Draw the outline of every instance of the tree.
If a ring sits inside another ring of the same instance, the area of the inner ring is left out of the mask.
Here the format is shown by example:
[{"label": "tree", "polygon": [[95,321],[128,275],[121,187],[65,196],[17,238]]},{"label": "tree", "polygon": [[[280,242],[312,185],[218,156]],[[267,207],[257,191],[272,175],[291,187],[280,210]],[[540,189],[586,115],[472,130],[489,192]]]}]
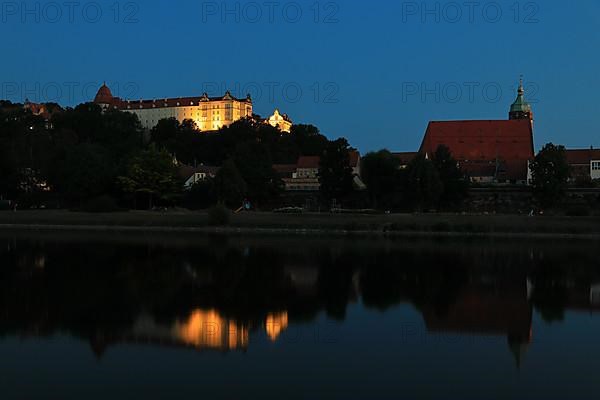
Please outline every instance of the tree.
[{"label": "tree", "polygon": [[152,128],[150,135],[152,142],[156,144],[160,148],[167,148],[173,144],[178,134],[180,129],[180,125],[179,121],[175,118],[166,118],[158,121],[157,125]]},{"label": "tree", "polygon": [[440,144],[435,153],[433,159],[433,163],[438,173],[443,189],[440,198],[440,205],[450,207],[459,205],[467,195],[469,184],[463,173],[458,166],[457,162],[453,157],[448,147]]},{"label": "tree", "polygon": [[104,113],[102,117],[103,125],[101,135],[96,142],[102,145],[108,149],[111,155],[117,159],[127,158],[141,148],[144,142],[143,131],[141,124],[137,116],[132,113],[111,110]]},{"label": "tree", "polygon": [[531,165],[532,176],[535,198],[542,207],[549,207],[556,206],[563,198],[567,189],[567,185],[570,174],[569,167],[564,146],[557,146],[548,142],[536,156]]},{"label": "tree", "polygon": [[52,121],[55,128],[53,136],[75,135],[78,143],[98,144],[106,148],[112,157],[118,162],[128,157],[142,146],[143,136],[143,130],[136,114],[114,110],[110,110],[103,112],[102,108],[96,104],[90,103],[85,103],[54,116]]},{"label": "tree", "polygon": [[400,161],[387,150],[381,150],[377,152],[369,153],[362,158],[361,163],[361,177],[367,188],[371,201],[375,208],[380,207],[392,207],[396,201],[400,187],[399,171]]},{"label": "tree", "polygon": [[350,161],[349,154],[350,148],[347,140],[343,138],[336,139],[338,140],[328,142],[328,143],[320,159],[319,174],[320,189],[323,196],[328,200],[337,199],[341,199],[353,191],[353,172],[350,166]]},{"label": "tree", "polygon": [[246,142],[238,145],[234,157],[235,164],[247,186],[247,195],[252,202],[259,204],[279,196],[283,189],[283,183],[275,171],[273,170],[271,158],[267,148],[255,142]]},{"label": "tree", "polygon": [[110,192],[115,180],[115,169],[111,158],[106,149],[98,145],[86,144],[82,144],[71,148],[58,168],[58,172],[53,182],[59,192],[63,193],[70,199],[81,204],[82,202],[94,197]]},{"label": "tree", "polygon": [[0,144],[1,147],[0,152],[0,200],[14,199],[18,191],[19,182],[18,173],[14,159],[5,151],[4,146]]},{"label": "tree", "polygon": [[247,191],[247,185],[236,166],[235,162],[231,159],[228,159],[223,165],[217,174],[214,180],[214,187],[217,199],[232,208],[236,208],[241,205]]},{"label": "tree", "polygon": [[153,200],[156,196],[160,199],[165,199],[173,195],[180,193],[182,188],[182,183],[178,176],[177,169],[173,163],[171,155],[165,151],[151,147],[147,150],[142,151],[130,159],[127,167],[125,176],[118,177],[118,183],[123,191],[134,195],[141,194],[145,194],[148,196],[149,208],[153,208]]},{"label": "tree", "polygon": [[198,182],[192,185],[192,187],[185,191],[185,202],[184,207],[194,210],[208,208],[217,202],[216,194],[215,196],[214,179],[209,179]]},{"label": "tree", "polygon": [[310,125],[299,124],[297,125],[293,125],[291,129],[290,135],[286,135],[292,138],[295,142],[300,154],[308,156],[319,156],[324,152],[329,143],[326,137],[322,135],[317,127]]},{"label": "tree", "polygon": [[439,175],[432,161],[428,160],[424,155],[419,154],[416,158],[412,160],[407,169],[406,178],[406,185],[405,189],[409,200],[413,207],[420,210],[425,210],[437,207],[440,196],[443,190],[443,186],[440,180]]}]

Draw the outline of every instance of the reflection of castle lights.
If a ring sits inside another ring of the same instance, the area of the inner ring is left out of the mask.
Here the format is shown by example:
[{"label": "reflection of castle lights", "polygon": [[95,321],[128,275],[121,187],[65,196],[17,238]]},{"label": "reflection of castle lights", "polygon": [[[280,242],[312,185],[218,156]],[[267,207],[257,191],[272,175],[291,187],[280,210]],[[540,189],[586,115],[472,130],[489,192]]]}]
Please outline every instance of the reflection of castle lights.
[{"label": "reflection of castle lights", "polygon": [[273,341],[277,340],[280,335],[288,326],[288,315],[287,311],[277,313],[272,313],[268,314],[266,319],[265,326],[266,332],[269,338]]},{"label": "reflection of castle lights", "polygon": [[213,310],[195,310],[186,321],[180,323],[176,323],[173,329],[175,336],[187,344],[195,347],[221,349],[234,349],[247,346],[248,342],[248,331],[245,327],[237,325],[235,321],[228,321]]}]

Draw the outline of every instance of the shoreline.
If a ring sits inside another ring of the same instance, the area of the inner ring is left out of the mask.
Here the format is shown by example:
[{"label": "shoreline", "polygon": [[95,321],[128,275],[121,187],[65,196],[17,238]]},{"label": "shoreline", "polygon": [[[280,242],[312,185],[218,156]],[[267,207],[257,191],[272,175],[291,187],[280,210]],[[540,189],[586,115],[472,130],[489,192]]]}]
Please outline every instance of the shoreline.
[{"label": "shoreline", "polygon": [[230,224],[223,226],[210,226],[207,212],[176,211],[163,213],[139,211],[123,213],[92,214],[63,211],[34,211],[0,212],[0,232],[40,232],[153,233],[276,236],[275,235],[333,237],[432,238],[561,239],[600,240],[600,217],[566,217],[556,216],[530,217],[519,215],[401,214],[289,214],[255,213],[232,215]]}]

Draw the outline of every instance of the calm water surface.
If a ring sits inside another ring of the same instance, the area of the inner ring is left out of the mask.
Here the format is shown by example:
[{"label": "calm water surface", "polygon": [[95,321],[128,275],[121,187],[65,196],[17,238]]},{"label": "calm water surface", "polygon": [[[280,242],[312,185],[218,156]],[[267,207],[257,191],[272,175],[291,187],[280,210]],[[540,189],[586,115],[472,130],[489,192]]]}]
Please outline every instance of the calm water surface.
[{"label": "calm water surface", "polygon": [[27,398],[197,398],[326,399],[390,398],[533,399],[594,398],[600,391],[600,249],[597,242],[424,241],[349,239],[249,238],[242,237],[18,234],[0,234],[0,398]]}]

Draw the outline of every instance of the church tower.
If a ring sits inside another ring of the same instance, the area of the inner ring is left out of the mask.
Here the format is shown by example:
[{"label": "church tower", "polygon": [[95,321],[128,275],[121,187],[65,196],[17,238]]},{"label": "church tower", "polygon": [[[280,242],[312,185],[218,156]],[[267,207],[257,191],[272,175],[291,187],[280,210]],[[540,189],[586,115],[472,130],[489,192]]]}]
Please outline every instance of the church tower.
[{"label": "church tower", "polygon": [[529,119],[533,127],[534,118],[531,106],[525,99],[524,94],[525,92],[523,84],[523,79],[521,76],[517,97],[515,101],[511,106],[509,114],[509,120],[514,120]]}]

